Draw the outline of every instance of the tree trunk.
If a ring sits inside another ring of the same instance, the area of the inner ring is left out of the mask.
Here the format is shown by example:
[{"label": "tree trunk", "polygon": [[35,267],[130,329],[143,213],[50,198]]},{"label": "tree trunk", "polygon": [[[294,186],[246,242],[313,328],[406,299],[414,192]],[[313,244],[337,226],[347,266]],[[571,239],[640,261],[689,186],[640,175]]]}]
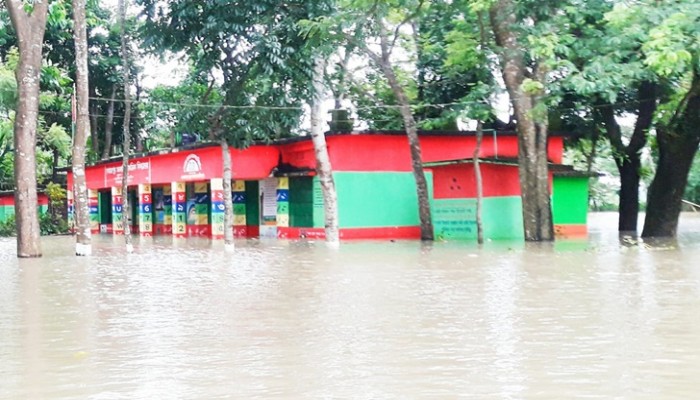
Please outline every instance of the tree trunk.
[{"label": "tree trunk", "polygon": [[57,181],[58,169],[58,165],[60,161],[60,154],[58,150],[59,149],[54,148],[52,152],[52,167],[51,182],[55,182]]},{"label": "tree trunk", "polygon": [[[99,141],[97,133],[98,125],[98,112],[97,105],[96,101],[92,101],[89,108],[90,112],[90,132],[91,142],[93,157],[96,157],[100,154],[99,149]],[[97,97],[96,95],[94,86],[90,88],[90,97]]]},{"label": "tree trunk", "polygon": [[639,199],[640,169],[641,165],[640,154],[635,155],[618,163],[618,170],[620,175],[619,214],[618,228],[619,232],[628,232],[632,233],[637,232],[638,217],[639,211]]},{"label": "tree trunk", "polygon": [[337,194],[332,173],[332,169],[325,137],[323,130],[323,123],[321,113],[322,96],[324,88],[323,82],[323,78],[325,70],[325,61],[321,56],[317,56],[314,63],[313,88],[313,93],[310,116],[311,124],[311,135],[316,159],[317,171],[323,193],[325,217],[325,230],[326,242],[333,246],[339,246],[339,223],[337,203]]},{"label": "tree trunk", "polygon": [[91,238],[88,197],[85,170],[85,155],[90,126],[89,115],[89,97],[87,39],[85,18],[86,8],[85,0],[73,0],[74,28],[74,37],[76,57],[77,105],[77,117],[75,134],[73,142],[72,156],[73,187],[75,203],[76,237],[76,255],[81,256],[91,255]]},{"label": "tree trunk", "polygon": [[[517,35],[512,29],[516,22],[515,7],[511,0],[498,0],[490,10],[491,24],[498,44],[501,48],[500,55],[502,66],[502,73],[517,119],[518,143],[519,148],[518,155],[519,175],[522,200],[524,231],[525,241],[546,241],[554,239],[547,161],[547,127],[546,116],[541,116],[537,122],[534,113],[540,100],[539,96],[525,93],[522,87],[527,73],[524,52],[518,42]],[[544,83],[544,74],[535,67],[535,77],[540,83]]]},{"label": "tree trunk", "polygon": [[123,126],[123,174],[122,185],[123,207],[123,217],[125,244],[127,253],[133,252],[131,232],[131,217],[128,190],[128,170],[130,147],[130,131],[129,131],[131,112],[131,106],[129,84],[130,80],[129,71],[129,63],[127,47],[127,39],[125,30],[126,8],[126,0],[118,0],[118,13],[121,36],[121,51],[124,94],[125,110]]},{"label": "tree trunk", "polygon": [[111,153],[112,139],[112,134],[114,123],[114,115],[116,96],[117,90],[117,86],[115,83],[112,87],[112,90],[108,107],[105,125],[105,141],[101,159],[106,159],[110,157]]},{"label": "tree trunk", "polygon": [[40,234],[37,207],[36,158],[35,152],[38,117],[42,48],[48,10],[48,1],[34,2],[30,15],[25,10],[25,2],[21,0],[6,0],[6,6],[19,43],[19,62],[16,72],[18,96],[14,132],[14,145],[15,151],[14,168],[15,190],[15,212],[17,232],[17,257],[41,257]]},{"label": "tree trunk", "polygon": [[599,108],[602,116],[608,138],[615,152],[615,160],[620,176],[619,213],[618,228],[620,232],[637,232],[639,208],[639,192],[641,161],[641,150],[646,145],[648,133],[653,121],[654,114],[656,110],[656,85],[651,82],[641,82],[637,95],[639,106],[634,130],[629,144],[625,146],[622,140],[621,129],[615,118],[615,114],[612,105]]},{"label": "tree trunk", "polygon": [[221,139],[222,158],[223,162],[223,183],[224,205],[224,235],[225,249],[228,251],[234,251],[234,220],[232,194],[231,181],[232,183],[232,163],[231,156],[228,145],[225,139]]},{"label": "tree trunk", "polygon": [[429,192],[426,178],[423,170],[421,150],[416,123],[410,107],[409,101],[404,89],[399,82],[392,65],[390,61],[389,40],[386,31],[380,20],[380,42],[382,53],[380,57],[368,50],[364,50],[379,66],[382,70],[397,100],[401,114],[403,118],[405,128],[408,139],[413,173],[416,184],[420,221],[421,239],[425,241],[430,241],[434,239],[434,234],[429,199]]},{"label": "tree trunk", "polygon": [[477,244],[483,244],[484,240],[482,218],[483,186],[482,183],[482,178],[479,160],[481,145],[483,136],[482,121],[478,119],[477,123],[476,136],[476,146],[473,155],[473,159],[477,192],[476,207]]},{"label": "tree trunk", "polygon": [[[136,135],[135,134],[136,141],[135,145],[137,153],[143,153],[145,148],[144,145],[144,139],[138,131]],[[141,90],[142,90],[139,79],[139,78],[137,73],[134,78],[135,83],[136,95],[136,102],[140,101],[141,95]]]},{"label": "tree trunk", "polygon": [[648,193],[646,217],[642,237],[675,237],[682,204],[682,197],[687,184],[688,175],[700,141],[700,75],[700,71],[695,71],[691,87],[685,98],[679,105],[675,115],[667,126],[657,126],[657,139],[659,156],[656,173]]}]

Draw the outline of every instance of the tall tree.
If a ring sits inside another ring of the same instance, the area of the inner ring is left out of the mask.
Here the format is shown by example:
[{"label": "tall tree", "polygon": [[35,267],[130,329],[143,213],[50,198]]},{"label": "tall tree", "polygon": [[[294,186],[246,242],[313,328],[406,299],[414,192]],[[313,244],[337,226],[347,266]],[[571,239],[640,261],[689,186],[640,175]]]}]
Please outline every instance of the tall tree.
[{"label": "tall tree", "polygon": [[[606,0],[587,0],[585,8],[577,8],[568,19],[569,42],[562,57],[566,70],[559,86],[561,101],[557,107],[563,109],[555,114],[559,121],[558,129],[574,133],[581,138],[587,138],[591,143],[587,166],[589,173],[593,163],[599,138],[607,138],[614,152],[614,157],[620,180],[618,229],[622,232],[636,232],[639,210],[639,192],[642,170],[642,150],[646,146],[656,110],[659,88],[654,75],[644,65],[640,42],[634,38],[640,33],[629,31],[629,36],[607,23],[606,16],[612,9],[613,3]],[[628,136],[618,120],[623,115],[636,118],[633,130]]]},{"label": "tall tree", "polygon": [[77,224],[76,241],[76,255],[81,256],[91,255],[91,238],[87,189],[85,170],[85,158],[87,142],[90,130],[89,109],[89,95],[87,47],[87,39],[85,15],[85,0],[73,0],[74,39],[75,43],[77,93],[76,91],[77,111],[77,117],[75,135],[73,139],[72,159],[73,187],[75,202],[75,216]]},{"label": "tall tree", "polygon": [[[351,43],[375,64],[382,72],[396,99],[408,139],[412,170],[416,184],[421,234],[421,240],[433,240],[434,234],[429,200],[430,196],[429,190],[422,164],[422,154],[417,125],[405,87],[401,83],[392,59],[392,55],[402,35],[401,29],[407,24],[420,16],[425,10],[425,1],[406,0],[394,2],[374,2],[370,4],[363,1],[349,1],[348,10],[339,14],[339,19],[349,19],[356,22],[350,26],[352,32],[345,32],[346,40]],[[377,38],[379,47],[378,51],[368,45],[367,41],[369,37]],[[398,22],[390,23],[396,15],[400,15]]]},{"label": "tall tree", "polygon": [[323,79],[325,71],[325,62],[322,54],[317,54],[314,63],[313,88],[310,113],[311,125],[311,134],[317,165],[316,169],[322,188],[324,201],[325,229],[326,242],[333,246],[339,245],[339,224],[336,187],[332,172],[332,168],[325,137],[323,130],[323,121],[321,115],[321,108],[324,90]]},{"label": "tall tree", "polygon": [[114,126],[114,117],[116,100],[117,90],[117,85],[115,82],[112,86],[111,93],[108,102],[106,119],[105,120],[104,137],[104,141],[103,148],[101,156],[102,159],[106,159],[110,157],[112,144],[112,134]]},{"label": "tall tree", "polygon": [[48,11],[48,0],[39,2],[26,3],[21,0],[6,0],[6,4],[12,23],[17,35],[19,47],[19,63],[16,73],[18,88],[18,100],[14,134],[15,160],[14,172],[15,180],[15,211],[17,227],[17,257],[41,257],[40,236],[37,209],[36,165],[35,152],[38,117],[42,47]]},{"label": "tall tree", "polygon": [[[646,217],[642,236],[676,236],[683,195],[688,181],[689,172],[700,143],[700,73],[700,8],[697,1],[659,2],[650,1],[642,2],[635,7],[645,8],[636,14],[646,14],[649,30],[649,36],[642,46],[646,63],[659,77],[659,81],[667,84],[659,106],[661,113],[656,123],[656,136],[658,147],[658,158],[656,172],[648,193]],[[625,6],[620,4],[613,12],[625,12]]]},{"label": "tall tree", "polygon": [[517,26],[522,23],[518,16],[523,14],[512,0],[498,0],[491,6],[489,13],[492,27],[495,37],[502,66],[502,74],[517,119],[518,141],[518,159],[525,239],[529,241],[542,241],[553,240],[554,236],[547,165],[548,123],[543,95],[548,73],[546,64],[538,58],[528,60],[527,53],[519,37]]},{"label": "tall tree", "polygon": [[128,56],[126,29],[126,0],[118,0],[118,18],[121,34],[121,52],[125,110],[123,128],[123,175],[122,182],[123,214],[124,235],[126,247],[126,251],[129,253],[133,252],[131,232],[131,219],[128,189],[128,185],[130,149],[130,124],[131,110],[130,87],[130,64]]},{"label": "tall tree", "polygon": [[687,91],[675,106],[671,117],[658,123],[656,127],[658,149],[659,153],[656,172],[648,193],[647,211],[642,237],[672,237],[676,236],[683,196],[688,180],[689,173],[700,142],[700,84],[700,66],[697,61],[691,73],[692,77]]},{"label": "tall tree", "polygon": [[599,109],[606,134],[615,152],[615,160],[620,176],[619,211],[618,231],[623,232],[637,232],[639,209],[639,189],[642,168],[641,153],[647,142],[648,133],[651,128],[657,105],[656,100],[656,84],[649,81],[642,81],[638,86],[637,96],[636,119],[633,133],[626,145],[623,140],[622,129],[616,118],[616,111],[613,104],[602,104]]}]

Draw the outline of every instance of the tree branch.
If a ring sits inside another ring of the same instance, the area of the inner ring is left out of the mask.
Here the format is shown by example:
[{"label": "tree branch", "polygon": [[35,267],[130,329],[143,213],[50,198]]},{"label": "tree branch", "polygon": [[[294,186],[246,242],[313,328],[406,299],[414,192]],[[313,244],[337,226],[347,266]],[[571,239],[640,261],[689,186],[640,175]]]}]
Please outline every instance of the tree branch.
[{"label": "tree branch", "polygon": [[656,98],[657,94],[657,85],[649,81],[642,81],[639,86],[637,97],[639,102],[637,118],[632,136],[626,152],[629,155],[638,153],[643,148],[647,141],[647,135],[649,130],[652,125],[654,116],[657,106]]},{"label": "tree branch", "polygon": [[397,25],[394,31],[393,38],[391,44],[389,48],[389,54],[392,53],[400,34],[401,27],[419,15],[424,4],[426,0],[420,0],[414,12],[406,16],[402,22]]}]

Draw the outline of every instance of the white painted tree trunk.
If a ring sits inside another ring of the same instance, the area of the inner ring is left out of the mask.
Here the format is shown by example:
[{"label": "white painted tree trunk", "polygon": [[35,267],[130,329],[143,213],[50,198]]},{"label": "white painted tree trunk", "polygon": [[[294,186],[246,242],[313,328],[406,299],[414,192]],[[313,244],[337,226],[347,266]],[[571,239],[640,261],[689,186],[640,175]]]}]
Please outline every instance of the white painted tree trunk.
[{"label": "white painted tree trunk", "polygon": [[223,162],[223,184],[224,206],[224,242],[225,250],[232,253],[235,249],[233,226],[234,217],[233,212],[232,189],[231,185],[232,179],[232,163],[228,145],[225,139],[221,139],[222,158]]},{"label": "white painted tree trunk", "polygon": [[85,171],[85,156],[88,136],[90,132],[89,107],[87,38],[85,16],[85,0],[73,0],[74,24],[74,40],[76,55],[76,74],[77,88],[76,92],[77,106],[77,116],[75,136],[73,142],[72,157],[73,187],[75,203],[75,211],[77,227],[75,252],[77,256],[89,256],[92,252],[88,198]]},{"label": "white painted tree trunk", "polygon": [[130,79],[125,22],[126,10],[126,0],[118,0],[118,12],[121,36],[121,51],[124,92],[125,112],[123,126],[123,170],[122,189],[123,217],[125,244],[127,253],[133,253],[133,247],[131,233],[131,208],[129,203],[128,186],[128,169],[130,149],[130,129],[131,105],[129,85]]},{"label": "white painted tree trunk", "polygon": [[478,244],[483,244],[484,240],[483,230],[482,215],[483,191],[482,177],[479,160],[481,146],[483,135],[482,122],[480,119],[477,123],[476,136],[476,146],[473,155],[473,159],[477,193],[476,214],[477,236],[477,240]]},{"label": "white painted tree trunk", "polygon": [[314,148],[317,166],[317,173],[321,184],[324,200],[325,222],[325,230],[326,242],[330,245],[335,247],[339,246],[339,224],[337,202],[337,195],[327,146],[323,129],[323,122],[321,114],[321,106],[324,88],[323,79],[325,68],[325,60],[320,56],[316,58],[314,65],[313,86],[313,98],[311,106],[310,118],[311,122],[311,135]]}]

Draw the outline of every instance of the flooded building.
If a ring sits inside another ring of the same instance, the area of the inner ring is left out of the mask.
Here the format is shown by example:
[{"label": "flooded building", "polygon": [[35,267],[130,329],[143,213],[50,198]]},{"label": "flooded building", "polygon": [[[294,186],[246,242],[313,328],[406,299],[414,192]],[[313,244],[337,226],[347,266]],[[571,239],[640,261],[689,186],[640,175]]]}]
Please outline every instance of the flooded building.
[{"label": "flooded building", "polygon": [[[129,163],[129,192],[121,193],[122,163],[118,158],[87,166],[86,173],[93,232],[123,234],[125,221],[130,221],[132,232],[145,236],[155,235],[224,237],[224,218],[221,146],[215,144],[203,144],[134,156]],[[420,237],[418,205],[407,138],[403,132],[328,134],[327,140],[338,196],[340,235],[342,239],[416,239]],[[316,161],[310,137],[298,137],[263,145],[257,144],[241,150],[231,149],[233,178],[234,232],[236,237],[319,238],[324,236],[324,212],[322,190],[315,172]],[[442,239],[476,239],[476,187],[471,159],[475,149],[475,134],[468,132],[451,133],[431,132],[420,134],[422,154],[429,186],[436,237]],[[522,212],[517,164],[517,137],[514,133],[500,132],[484,136],[480,154],[483,181],[485,237],[491,239],[517,239],[523,237]],[[585,234],[589,178],[562,164],[563,136],[553,135],[549,137],[548,151],[554,218],[557,232],[564,235]],[[128,219],[123,213],[123,205],[128,200],[132,206]]]}]

